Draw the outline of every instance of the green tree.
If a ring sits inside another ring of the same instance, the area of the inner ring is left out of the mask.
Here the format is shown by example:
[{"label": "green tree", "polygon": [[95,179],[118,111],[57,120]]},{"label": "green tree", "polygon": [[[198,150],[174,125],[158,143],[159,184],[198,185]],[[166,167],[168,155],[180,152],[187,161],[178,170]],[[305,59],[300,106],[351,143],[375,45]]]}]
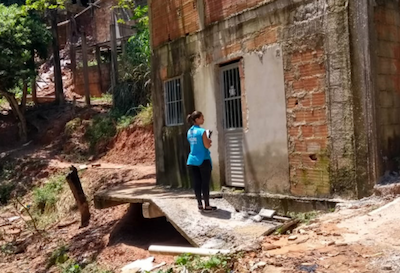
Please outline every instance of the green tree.
[{"label": "green tree", "polygon": [[14,114],[20,122],[20,137],[24,142],[27,138],[27,132],[26,121],[23,112],[25,105],[19,105],[15,97],[14,89],[36,76],[36,69],[34,60],[34,56],[44,59],[47,55],[47,49],[51,36],[44,25],[33,15],[27,15],[22,8],[16,5],[6,6],[0,3],[0,95],[6,98],[9,103]]},{"label": "green tree", "polygon": [[52,39],[52,44],[54,67],[55,96],[57,104],[63,104],[64,100],[63,86],[61,69],[59,49],[58,31],[57,22],[58,13],[58,9],[64,9],[65,0],[27,0],[25,8],[27,10],[35,10],[40,12],[44,15],[49,18],[51,27]]},{"label": "green tree", "polygon": [[0,3],[5,5],[8,6],[15,4],[19,5],[23,5],[25,4],[25,0],[1,0]]},{"label": "green tree", "polygon": [[135,35],[129,38],[126,45],[126,51],[123,60],[120,64],[119,73],[121,82],[117,87],[113,94],[114,106],[121,112],[125,114],[128,112],[132,113],[131,109],[139,109],[138,106],[147,104],[150,99],[150,46],[150,36],[149,29],[148,6],[132,6],[132,2],[128,0],[122,0],[119,4],[120,8],[132,10],[133,16],[131,19],[135,21],[135,25],[133,27],[136,31]]},{"label": "green tree", "polygon": [[136,31],[135,35],[129,38],[127,45],[127,51],[128,61],[134,66],[145,66],[145,69],[149,69],[150,65],[150,38],[149,25],[148,10],[148,6],[143,7],[139,6],[134,9],[134,15],[132,19],[136,21],[134,27]]}]

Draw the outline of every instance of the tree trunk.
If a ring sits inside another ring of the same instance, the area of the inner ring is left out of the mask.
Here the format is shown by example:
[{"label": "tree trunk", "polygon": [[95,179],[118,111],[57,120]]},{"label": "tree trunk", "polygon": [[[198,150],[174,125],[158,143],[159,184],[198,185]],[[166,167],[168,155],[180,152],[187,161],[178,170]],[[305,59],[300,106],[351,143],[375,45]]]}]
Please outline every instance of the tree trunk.
[{"label": "tree trunk", "polygon": [[114,13],[115,12],[111,11],[111,17],[110,32],[111,52],[111,91],[113,95],[113,106],[115,106],[115,88],[118,82],[118,68],[117,51],[116,30],[115,20]]},{"label": "tree trunk", "polygon": [[91,216],[89,210],[89,206],[85,195],[79,178],[77,169],[73,166],[70,167],[71,172],[67,175],[66,179],[73,194],[79,209],[81,216],[81,226],[79,227],[85,227],[89,225],[90,218]]},{"label": "tree trunk", "polygon": [[60,105],[64,103],[64,99],[63,86],[61,68],[59,50],[58,30],[57,23],[57,11],[58,10],[54,9],[50,11],[51,13],[51,29],[53,38],[52,41],[53,56],[54,66],[54,75],[55,89],[55,93],[56,103]]},{"label": "tree trunk", "polygon": [[82,51],[83,69],[84,83],[85,93],[85,97],[86,105],[89,106],[90,106],[90,95],[89,80],[88,61],[87,50],[86,37],[86,33],[84,32],[83,31],[81,35],[82,41]]},{"label": "tree trunk", "polygon": [[76,57],[75,40],[75,36],[77,32],[76,25],[76,23],[73,15],[72,14],[70,21],[70,38],[69,36],[70,42],[70,55],[71,65],[71,69],[73,76],[73,84],[75,87],[76,83]]},{"label": "tree trunk", "polygon": [[99,85],[100,91],[102,94],[106,92],[105,91],[103,87],[102,73],[101,68],[101,51],[99,46],[96,46],[96,56],[97,66],[99,81]]},{"label": "tree trunk", "polygon": [[37,77],[34,77],[31,84],[32,92],[32,99],[36,106],[38,104],[37,93],[36,78]]},{"label": "tree trunk", "polygon": [[18,119],[20,123],[19,126],[19,132],[20,138],[22,142],[26,142],[27,140],[27,125],[25,117],[20,108],[14,94],[11,93],[6,91],[0,91],[0,94],[6,98],[9,103],[14,114]]},{"label": "tree trunk", "polygon": [[28,84],[25,80],[24,82],[23,87],[23,92],[20,105],[19,107],[21,112],[23,113],[21,114],[25,114],[26,108],[27,95],[28,89]]},{"label": "tree trunk", "polygon": [[[32,93],[32,100],[35,104],[36,106],[38,103],[37,97],[36,80],[36,76],[34,76],[31,83]],[[31,61],[34,66],[35,66],[35,52],[32,48],[31,55]]]}]

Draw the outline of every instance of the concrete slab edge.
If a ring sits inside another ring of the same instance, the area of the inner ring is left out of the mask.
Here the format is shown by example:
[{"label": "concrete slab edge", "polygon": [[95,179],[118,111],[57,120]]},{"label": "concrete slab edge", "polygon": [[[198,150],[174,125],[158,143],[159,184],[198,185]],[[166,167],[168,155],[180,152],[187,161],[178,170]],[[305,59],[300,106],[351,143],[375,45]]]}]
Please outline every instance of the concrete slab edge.
[{"label": "concrete slab edge", "polygon": [[276,194],[260,193],[261,194],[250,193],[246,193],[224,192],[222,197],[226,200],[238,210],[258,211],[264,208],[276,210],[279,214],[285,214],[288,212],[305,212],[314,210],[325,211],[335,208],[336,204],[350,201],[349,200],[316,198],[298,197]]}]

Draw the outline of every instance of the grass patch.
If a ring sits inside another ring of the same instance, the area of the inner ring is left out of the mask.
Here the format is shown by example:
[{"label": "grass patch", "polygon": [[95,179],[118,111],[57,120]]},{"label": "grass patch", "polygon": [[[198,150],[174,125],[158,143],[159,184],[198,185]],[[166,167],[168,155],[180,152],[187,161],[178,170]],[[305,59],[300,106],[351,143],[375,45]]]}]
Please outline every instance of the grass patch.
[{"label": "grass patch", "polygon": [[309,211],[311,212],[307,212],[301,213],[291,212],[287,215],[291,217],[291,218],[300,220],[300,222],[308,225],[309,223],[310,225],[310,221],[317,218],[321,213],[317,211]]},{"label": "grass patch", "polygon": [[103,93],[101,97],[91,97],[91,101],[98,101],[105,102],[109,104],[112,104],[112,94],[107,93]]},{"label": "grass patch", "polygon": [[13,243],[7,243],[0,246],[0,252],[5,253],[3,254],[9,255],[14,254],[16,248]]},{"label": "grass patch", "polygon": [[15,166],[16,162],[14,161],[8,161],[2,163],[4,164],[0,165],[0,181],[4,180],[8,180],[12,179],[15,175]]},{"label": "grass patch", "polygon": [[52,266],[65,263],[69,258],[67,254],[68,250],[68,248],[64,245],[61,246],[52,252],[47,262],[47,269],[51,268]]},{"label": "grass patch", "polygon": [[112,137],[114,137],[117,131],[116,124],[115,120],[109,115],[103,115],[101,116],[97,116],[93,119],[91,123],[87,129],[85,135],[85,137],[88,141],[91,149],[93,150],[96,146],[99,143],[104,141],[105,142],[109,141]]},{"label": "grass patch", "polygon": [[65,174],[57,174],[50,177],[45,185],[39,188],[35,188],[33,191],[33,195],[35,207],[41,214],[45,213],[54,212],[56,208],[56,202],[58,201],[59,195],[63,189],[63,185],[65,182]]},{"label": "grass patch", "polygon": [[126,115],[119,117],[117,120],[117,130],[122,130],[127,128],[132,124],[135,119],[135,117],[133,116],[124,116]]},{"label": "grass patch", "polygon": [[[148,104],[150,105],[137,107],[133,110],[137,115],[127,115],[121,114],[120,110],[114,110],[105,115],[96,116],[86,130],[85,135],[86,140],[89,142],[90,149],[93,150],[99,143],[103,142],[107,142],[116,135],[118,131],[128,128],[133,122],[137,122],[143,125],[148,125],[152,124],[153,120],[153,109],[152,104]],[[68,126],[66,126],[66,130],[73,131],[75,127],[80,125],[78,120],[73,122]]]},{"label": "grass patch", "polygon": [[0,183],[0,205],[4,205],[7,204],[11,197],[11,194],[15,187],[16,186],[12,183],[8,181],[5,181]]},{"label": "grass patch", "polygon": [[113,271],[107,270],[100,267],[97,263],[81,264],[77,263],[75,260],[70,258],[68,254],[68,248],[66,245],[62,245],[53,251],[49,257],[47,263],[46,269],[49,270],[52,266],[57,266],[61,273],[113,273]]},{"label": "grass patch", "polygon": [[80,118],[76,118],[66,123],[64,131],[65,135],[70,136],[82,125],[82,121]]},{"label": "grass patch", "polygon": [[185,253],[177,257],[175,262],[177,266],[181,268],[186,268],[190,272],[204,272],[204,270],[213,271],[218,270],[222,270],[228,272],[232,269],[234,260],[231,256],[225,255],[215,255],[208,257],[202,257],[198,255],[194,255]]},{"label": "grass patch", "polygon": [[145,108],[145,106],[141,106],[139,107],[139,111],[136,116],[135,119],[137,121],[142,125],[147,126],[147,125],[151,125],[153,122],[153,108],[152,104],[148,104]]}]

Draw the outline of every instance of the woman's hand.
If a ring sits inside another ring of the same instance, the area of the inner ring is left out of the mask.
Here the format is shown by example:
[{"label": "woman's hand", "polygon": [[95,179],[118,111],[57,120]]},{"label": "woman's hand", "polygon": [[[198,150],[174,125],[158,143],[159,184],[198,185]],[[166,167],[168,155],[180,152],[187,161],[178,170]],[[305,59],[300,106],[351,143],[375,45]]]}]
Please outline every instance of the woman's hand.
[{"label": "woman's hand", "polygon": [[203,142],[204,147],[208,149],[211,147],[211,143],[212,143],[211,139],[208,138],[206,132],[204,132],[202,136]]}]

